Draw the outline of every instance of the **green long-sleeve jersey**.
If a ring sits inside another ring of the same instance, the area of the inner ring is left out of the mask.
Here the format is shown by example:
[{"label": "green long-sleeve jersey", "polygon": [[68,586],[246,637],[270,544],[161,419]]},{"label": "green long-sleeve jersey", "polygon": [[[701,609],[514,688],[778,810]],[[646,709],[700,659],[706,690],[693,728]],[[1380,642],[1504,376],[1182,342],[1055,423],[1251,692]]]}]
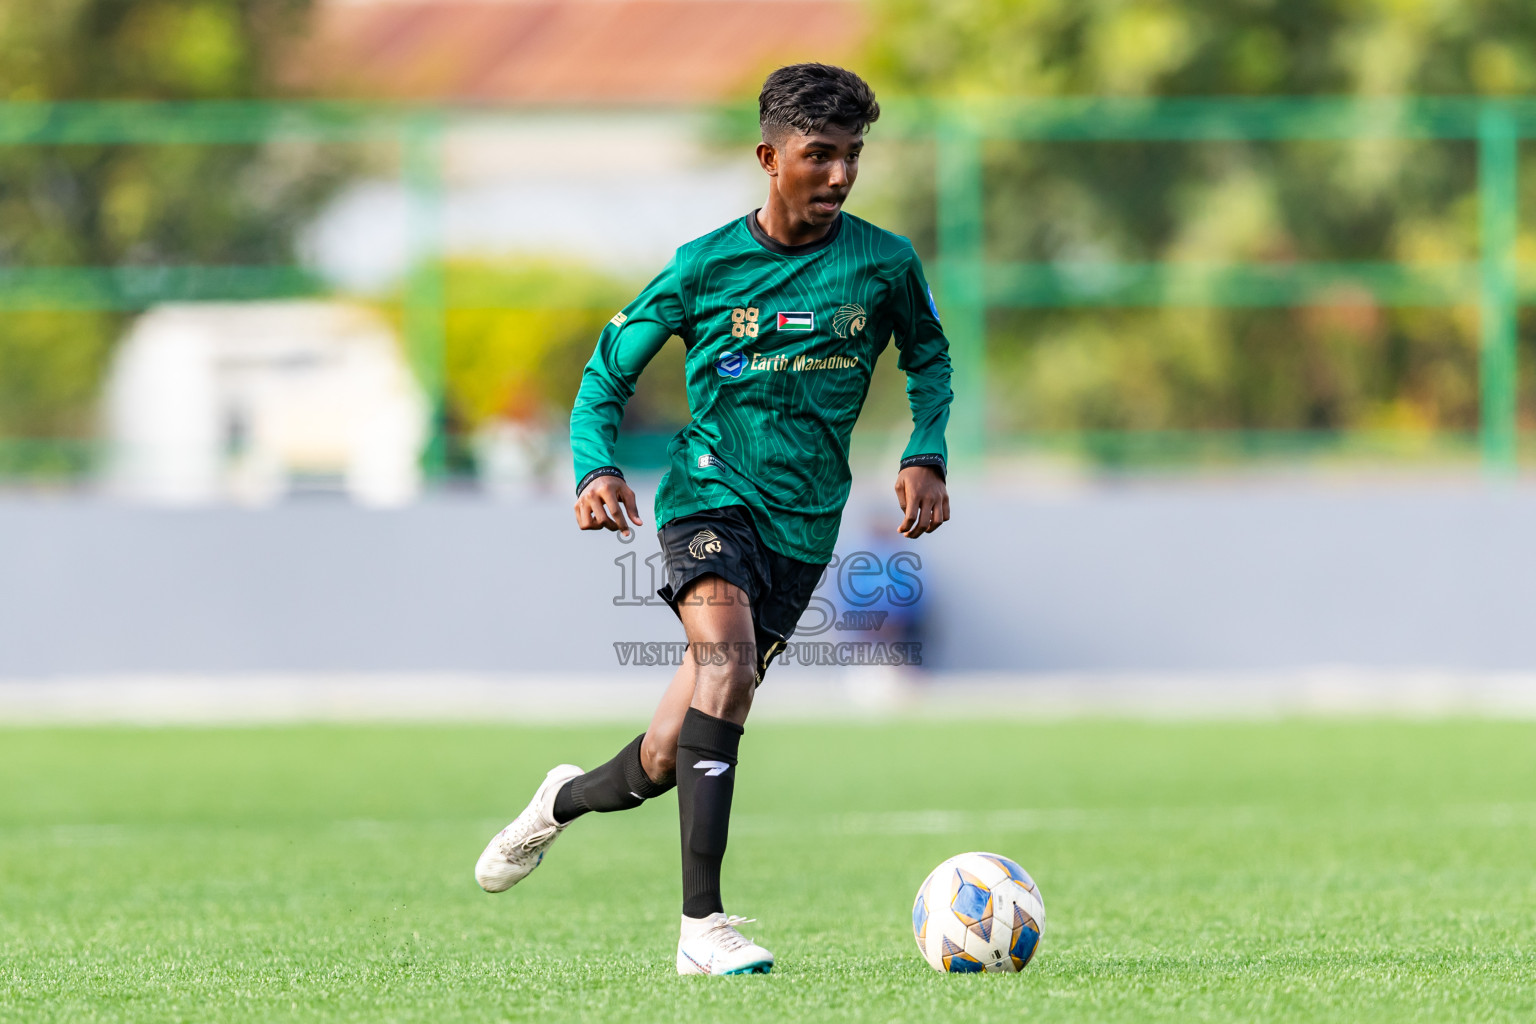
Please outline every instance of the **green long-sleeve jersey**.
[{"label": "green long-sleeve jersey", "polygon": [[584,374],[571,416],[571,437],[578,494],[598,475],[621,475],[613,455],[620,421],[641,371],[673,334],[681,338],[686,350],[685,376],[691,420],[668,444],[669,467],[654,497],[657,527],[679,517],[730,505],[746,506],[763,541],[778,553],[807,562],[826,562],[832,553],[851,483],[848,455],[851,431],[865,400],[876,358],[894,337],[915,425],[901,465],[934,465],[943,473],[947,454],[944,435],[951,400],[949,348],[918,258],[908,240],[843,212],[823,239],[804,246],[782,246],[762,231],[753,213],[680,247],[663,271],[604,328]]}]

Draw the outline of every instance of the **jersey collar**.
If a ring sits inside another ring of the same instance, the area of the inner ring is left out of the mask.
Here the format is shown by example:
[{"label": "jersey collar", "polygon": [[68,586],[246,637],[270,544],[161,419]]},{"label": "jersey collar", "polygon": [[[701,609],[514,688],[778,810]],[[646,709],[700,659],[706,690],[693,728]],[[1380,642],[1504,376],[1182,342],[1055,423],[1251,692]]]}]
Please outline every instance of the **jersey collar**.
[{"label": "jersey collar", "polygon": [[776,254],[786,256],[800,256],[815,253],[832,245],[840,233],[843,222],[843,216],[841,212],[823,237],[813,242],[799,245],[785,245],[775,240],[762,229],[757,218],[758,209],[754,209],[745,219],[747,228],[753,239],[764,248]]}]

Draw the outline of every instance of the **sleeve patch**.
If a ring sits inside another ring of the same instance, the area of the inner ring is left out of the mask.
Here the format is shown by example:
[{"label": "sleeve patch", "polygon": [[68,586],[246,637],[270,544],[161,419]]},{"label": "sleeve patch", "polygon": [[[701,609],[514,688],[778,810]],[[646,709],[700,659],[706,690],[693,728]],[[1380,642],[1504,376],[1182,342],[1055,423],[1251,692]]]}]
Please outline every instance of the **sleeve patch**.
[{"label": "sleeve patch", "polygon": [[[612,326],[621,327],[627,319],[626,315],[621,311],[613,316],[609,322]],[[930,303],[931,301],[931,293],[930,295]]]}]

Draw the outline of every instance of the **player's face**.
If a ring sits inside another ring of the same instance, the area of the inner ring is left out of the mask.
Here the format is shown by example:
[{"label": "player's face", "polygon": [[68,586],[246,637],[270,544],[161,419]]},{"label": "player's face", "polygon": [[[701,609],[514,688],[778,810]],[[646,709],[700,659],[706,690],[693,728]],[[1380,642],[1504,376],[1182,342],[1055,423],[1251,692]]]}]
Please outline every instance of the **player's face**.
[{"label": "player's face", "polygon": [[787,209],[796,220],[813,225],[828,225],[836,218],[857,176],[860,154],[864,144],[862,134],[830,127],[812,134],[790,133],[775,153],[777,168],[777,190]]}]

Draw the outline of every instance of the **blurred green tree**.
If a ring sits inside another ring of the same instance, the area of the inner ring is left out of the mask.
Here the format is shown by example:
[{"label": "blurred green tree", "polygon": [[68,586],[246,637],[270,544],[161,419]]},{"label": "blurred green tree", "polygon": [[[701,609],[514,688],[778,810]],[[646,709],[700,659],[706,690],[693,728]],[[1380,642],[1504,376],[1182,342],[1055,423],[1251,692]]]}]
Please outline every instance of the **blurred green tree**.
[{"label": "blurred green tree", "polygon": [[[1138,96],[1511,94],[1536,87],[1536,6],[1495,0],[1447,3],[1353,0],[876,0],[872,76],[887,95]],[[1289,310],[1067,310],[993,314],[990,336],[989,425],[996,432],[1239,429],[1472,430],[1477,419],[1476,310],[1378,309],[1364,296],[1332,306]],[[992,143],[985,150],[987,255],[1001,260],[1370,260],[1424,262],[1475,260],[1477,255],[1476,168],[1472,144],[1374,140],[1351,143]],[[922,248],[933,251],[932,176],[896,177],[896,217]]]},{"label": "blurred green tree", "polygon": [[[499,419],[543,429],[563,430],[596,340],[609,318],[632,299],[642,285],[579,264],[519,261],[490,262],[455,259],[447,267],[448,290],[456,301],[446,317],[446,388],[456,425],[468,435]],[[688,420],[687,398],[681,387],[681,343],[674,338],[657,358],[656,371],[643,374],[625,415],[625,431],[671,432]]]},{"label": "blurred green tree", "polygon": [[[349,157],[335,148],[284,143],[280,146],[192,145],[164,146],[0,146],[0,268],[19,267],[292,262],[294,234],[334,186]],[[310,0],[57,0],[36,4],[7,0],[0,4],[0,101],[245,99],[270,95],[280,46],[303,22]],[[91,434],[95,398],[121,315],[95,312],[37,313],[0,317],[0,439],[85,438]],[[12,452],[38,452],[47,446],[13,445]]]}]

